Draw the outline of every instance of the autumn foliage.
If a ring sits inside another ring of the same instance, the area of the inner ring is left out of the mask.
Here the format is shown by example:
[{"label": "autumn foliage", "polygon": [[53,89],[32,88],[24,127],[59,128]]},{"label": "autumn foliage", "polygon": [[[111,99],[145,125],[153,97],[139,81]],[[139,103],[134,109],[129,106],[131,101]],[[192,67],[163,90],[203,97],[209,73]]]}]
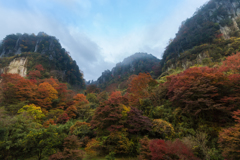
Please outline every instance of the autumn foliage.
[{"label": "autumn foliage", "polygon": [[87,100],[85,95],[81,94],[77,94],[77,95],[73,97],[74,101],[74,103],[79,105],[88,104],[89,103],[88,100]]},{"label": "autumn foliage", "polygon": [[127,91],[129,94],[129,100],[130,104],[135,106],[138,105],[139,105],[139,99],[147,98],[149,96],[148,87],[149,82],[151,82],[153,80],[150,74],[148,73],[139,73],[139,75],[133,78],[132,79],[132,80],[128,87]]},{"label": "autumn foliage", "polygon": [[70,159],[74,160],[74,159],[78,160],[82,160],[84,157],[84,153],[83,151],[79,149],[81,145],[80,141],[78,140],[76,136],[72,135],[69,136],[64,139],[64,145],[63,143],[64,148],[63,152],[59,152],[50,156],[50,160],[66,160]]},{"label": "autumn foliage", "polygon": [[234,118],[236,122],[235,126],[225,129],[224,129],[220,132],[219,137],[218,143],[219,143],[221,148],[223,149],[223,153],[222,153],[225,158],[229,160],[233,160],[238,159],[240,158],[239,151],[240,153],[240,118],[240,110],[236,110],[238,111],[233,112],[233,118]]},{"label": "autumn foliage", "polygon": [[184,71],[184,72],[177,75],[172,76],[168,77],[168,95],[172,102],[173,101],[177,105],[182,107],[184,111],[194,114],[197,114],[204,110],[220,109],[221,106],[216,102],[221,99],[219,99],[219,90],[218,85],[219,85],[225,80],[225,76],[215,68],[202,67],[200,68],[195,67]]},{"label": "autumn foliage", "polygon": [[169,141],[159,140],[161,139],[155,139],[157,140],[152,140],[149,145],[152,157],[151,159],[154,160],[167,160],[165,159],[174,160],[179,160],[177,159],[186,160],[201,160],[197,158],[196,158],[190,149],[185,145],[178,139],[173,142]]}]

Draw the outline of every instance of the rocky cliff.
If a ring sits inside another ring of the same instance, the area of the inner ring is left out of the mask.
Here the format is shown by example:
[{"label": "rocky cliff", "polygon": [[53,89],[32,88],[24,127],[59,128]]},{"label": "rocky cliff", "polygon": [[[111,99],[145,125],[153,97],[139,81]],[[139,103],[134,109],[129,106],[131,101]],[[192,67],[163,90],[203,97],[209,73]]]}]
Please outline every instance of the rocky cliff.
[{"label": "rocky cliff", "polygon": [[12,34],[5,37],[0,45],[0,64],[1,72],[12,73],[19,73],[24,77],[30,71],[35,69],[35,65],[40,64],[44,67],[45,71],[43,76],[46,78],[52,76],[59,79],[62,82],[67,82],[73,85],[83,88],[85,87],[85,80],[83,79],[83,75],[80,71],[76,63],[71,57],[68,52],[64,49],[56,38],[52,36],[50,36],[43,32],[39,32],[38,35],[30,34],[32,35],[26,34]]},{"label": "rocky cliff", "polygon": [[238,51],[235,46],[231,47],[233,43],[235,43],[233,39],[240,36],[240,0],[211,0],[201,7],[195,12],[193,16],[182,23],[176,36],[171,43],[167,46],[162,58],[160,68],[162,71],[162,73],[171,69],[180,68],[186,69],[193,65],[206,63],[204,61],[216,62],[230,52]]},{"label": "rocky cliff", "polygon": [[0,74],[4,73],[5,74],[7,73],[18,74],[23,77],[26,77],[27,73],[27,58],[23,57],[19,58],[17,58],[10,62],[11,63],[7,66],[8,67],[0,68]]}]

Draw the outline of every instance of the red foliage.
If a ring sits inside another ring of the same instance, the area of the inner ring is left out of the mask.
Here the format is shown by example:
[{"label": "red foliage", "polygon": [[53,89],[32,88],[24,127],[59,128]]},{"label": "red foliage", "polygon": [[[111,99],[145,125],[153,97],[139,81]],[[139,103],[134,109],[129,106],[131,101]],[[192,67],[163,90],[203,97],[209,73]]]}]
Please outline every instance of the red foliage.
[{"label": "red foliage", "polygon": [[216,34],[216,38],[221,38],[223,35],[224,34]]},{"label": "red foliage", "polygon": [[106,130],[113,132],[114,131],[120,131],[124,126],[124,122],[122,119],[123,115],[122,114],[122,104],[126,104],[128,100],[122,97],[117,97],[119,98],[113,98],[100,105],[96,110],[91,122],[90,122],[92,127],[97,129],[99,133],[100,132]]},{"label": "red foliage", "polygon": [[152,140],[150,143],[149,148],[151,152],[152,156],[152,160],[165,160],[167,155],[167,146],[164,140],[160,140],[159,139],[155,140]]},{"label": "red foliage", "polygon": [[224,62],[223,60],[222,66],[220,66],[219,70],[222,72],[224,72],[232,70],[234,72],[240,73],[240,52],[238,53],[231,55],[233,56],[228,56]]},{"label": "red foliage", "polygon": [[168,87],[168,92],[167,94],[171,101],[177,106],[183,108],[183,111],[190,113],[195,114],[195,115],[203,111],[219,110],[223,109],[223,105],[220,103],[220,99],[224,96],[224,90],[223,84],[226,83],[227,77],[221,72],[217,68],[199,67],[195,67],[186,70],[182,73],[175,75],[167,77],[167,81],[165,85],[169,86]]},{"label": "red foliage", "polygon": [[27,101],[25,100],[31,101],[35,97],[36,91],[37,86],[29,80],[25,79],[19,75],[17,74],[2,74],[2,81],[1,86],[3,102],[10,104],[15,102],[18,101]]},{"label": "red foliage", "polygon": [[129,113],[128,112],[128,117],[126,122],[125,127],[129,129],[127,131],[131,133],[138,133],[146,131],[151,131],[151,127],[152,125],[151,121],[148,117],[141,115],[143,114],[142,111],[141,111],[134,107],[131,107],[131,109]]},{"label": "red foliage", "polygon": [[67,137],[64,140],[64,145],[63,143],[64,148],[63,152],[59,152],[50,156],[50,160],[81,160],[84,158],[84,152],[78,148],[82,147],[80,142],[75,135],[71,135]]},{"label": "red foliage", "polygon": [[151,152],[152,158],[152,160],[167,160],[165,159],[172,160],[180,160],[178,159],[185,160],[198,160],[198,158],[196,158],[190,149],[178,139],[173,142],[156,139],[151,141],[149,147]]},{"label": "red foliage", "polygon": [[64,124],[70,119],[67,114],[68,113],[64,113],[58,117],[57,122],[57,123]]},{"label": "red foliage", "polygon": [[149,118],[145,116],[143,116],[141,111],[136,108],[132,107],[125,107],[128,106],[128,100],[125,98],[121,96],[111,97],[107,102],[101,104],[96,110],[91,122],[92,127],[97,129],[99,134],[100,133],[106,131],[106,130],[110,132],[120,131],[124,128],[126,128],[126,131],[130,133],[138,133],[151,130],[151,122]]},{"label": "red foliage", "polygon": [[30,79],[34,79],[41,78],[42,75],[41,75],[40,71],[36,70],[34,71],[30,71],[28,75],[27,75]]},{"label": "red foliage", "polygon": [[42,65],[40,64],[38,65],[36,65],[35,68],[37,70],[32,71],[31,70],[27,76],[31,78],[29,79],[32,79],[41,78],[42,74],[41,76],[41,71],[45,70],[44,69]]},{"label": "red foliage", "polygon": [[40,64],[39,64],[35,66],[36,70],[40,71],[44,71],[44,69],[42,65]]},{"label": "red foliage", "polygon": [[140,153],[138,159],[141,160],[151,160],[152,158],[151,152],[149,148],[149,145],[150,141],[145,135],[144,138],[139,141],[140,145]]}]

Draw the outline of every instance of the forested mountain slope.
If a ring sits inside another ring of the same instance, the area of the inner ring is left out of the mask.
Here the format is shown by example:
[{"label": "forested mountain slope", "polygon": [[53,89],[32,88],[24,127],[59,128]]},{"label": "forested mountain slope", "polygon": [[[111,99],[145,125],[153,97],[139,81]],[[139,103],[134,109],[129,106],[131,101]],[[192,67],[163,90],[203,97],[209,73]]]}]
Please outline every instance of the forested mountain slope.
[{"label": "forested mountain slope", "polygon": [[104,71],[100,77],[98,78],[96,82],[92,82],[95,84],[99,87],[103,89],[105,89],[107,86],[116,84],[116,85],[121,83],[128,79],[131,75],[136,75],[140,73],[149,73],[154,70],[157,66],[159,64],[160,60],[154,56],[150,54],[144,53],[136,53],[126,58],[121,62],[117,63],[116,65],[111,71],[109,70]]},{"label": "forested mountain slope", "polygon": [[[58,160],[77,159],[81,160],[90,159],[100,159],[163,160],[236,160],[240,159],[240,45],[239,31],[238,27],[240,8],[240,1],[234,0],[211,0],[194,14],[194,16],[182,24],[176,37],[167,47],[161,61],[151,55],[144,53],[137,53],[127,58],[123,62],[118,64],[110,71],[105,71],[95,84],[88,85],[82,94],[69,89],[66,83],[62,83],[54,77],[49,78],[44,68],[53,67],[61,69],[65,67],[58,63],[56,53],[66,57],[71,64],[71,59],[63,49],[53,52],[49,47],[51,38],[42,45],[43,49],[38,45],[38,39],[44,35],[38,36],[31,35],[32,39],[36,36],[35,47],[28,45],[19,46],[26,49],[31,48],[28,52],[14,55],[24,50],[19,49],[16,35],[11,35],[14,43],[9,48],[5,39],[1,47],[2,59],[0,64],[4,67],[11,63],[7,70],[12,71],[17,64],[21,64],[20,73],[25,74],[25,68],[26,59],[34,62],[26,64],[31,66],[27,72],[28,76],[24,78],[17,74],[2,74],[0,85],[0,159],[9,160],[15,159],[26,160],[36,159],[41,160],[47,159]],[[43,63],[36,65],[33,60],[37,59]],[[160,74],[159,79],[153,76]],[[56,61],[53,65],[48,63]],[[36,47],[39,53],[35,53]]]},{"label": "forested mountain slope", "polygon": [[185,69],[196,64],[206,63],[206,61],[215,62],[220,61],[222,57],[227,56],[234,52],[239,50],[238,45],[238,39],[237,39],[240,35],[239,27],[240,25],[240,0],[211,0],[196,11],[193,16],[182,23],[176,36],[166,48],[163,55],[160,68],[164,72],[173,68],[183,68]]},{"label": "forested mountain slope", "polygon": [[[85,82],[83,78],[83,74],[80,72],[79,68],[76,63],[71,57],[68,52],[64,49],[56,38],[48,35],[40,31],[37,36],[33,34],[30,35],[26,34],[12,34],[5,37],[0,45],[0,72],[9,72],[9,70],[11,74],[11,69],[15,67],[15,70],[18,70],[19,66],[21,68],[25,67],[25,75],[31,71],[35,70],[35,66],[39,64],[43,66],[45,70],[43,74],[45,78],[53,77],[58,79],[63,82],[67,82],[73,85],[79,86],[81,88],[85,88]],[[15,60],[15,64],[9,65]],[[25,63],[21,63],[20,61],[25,61]]]}]

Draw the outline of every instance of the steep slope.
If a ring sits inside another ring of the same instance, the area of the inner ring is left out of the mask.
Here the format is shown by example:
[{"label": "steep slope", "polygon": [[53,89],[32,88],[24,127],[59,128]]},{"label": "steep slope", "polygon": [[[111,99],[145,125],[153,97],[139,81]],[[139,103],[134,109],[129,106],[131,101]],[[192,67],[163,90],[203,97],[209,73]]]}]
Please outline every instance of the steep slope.
[{"label": "steep slope", "polygon": [[103,88],[103,89],[110,85],[114,83],[119,83],[124,81],[125,80],[126,80],[132,75],[136,74],[149,72],[149,73],[159,64],[160,60],[153,56],[153,55],[145,53],[135,53],[135,54],[131,56],[124,59],[123,62],[117,63],[116,65],[111,71],[109,70],[104,71],[102,74],[95,83],[101,88]]},{"label": "steep slope", "polygon": [[238,43],[236,38],[240,36],[240,30],[239,32],[240,22],[240,0],[210,0],[210,1],[197,10],[193,16],[182,23],[176,36],[172,41],[166,48],[164,52],[160,67],[163,72],[167,71],[173,68],[183,68],[185,69],[193,65],[197,64],[201,64],[206,61],[215,62],[219,61],[222,57],[226,56],[226,52],[230,54],[234,52],[238,51],[238,47],[232,43]]},{"label": "steep slope", "polygon": [[[24,71],[21,75],[26,77],[26,73],[34,69],[35,65],[42,64],[45,69],[44,77],[48,77],[52,76],[58,79],[63,82],[67,82],[73,85],[77,85],[84,89],[85,83],[83,78],[83,74],[80,72],[79,68],[74,60],[70,56],[68,52],[64,49],[56,38],[48,35],[40,31],[37,36],[33,34],[30,35],[26,34],[13,34],[6,36],[0,45],[0,72],[5,73],[12,73],[10,68],[14,68],[17,74],[21,66],[25,67]],[[24,60],[25,64],[19,63],[15,63]],[[10,64],[15,64],[14,67]]]}]

